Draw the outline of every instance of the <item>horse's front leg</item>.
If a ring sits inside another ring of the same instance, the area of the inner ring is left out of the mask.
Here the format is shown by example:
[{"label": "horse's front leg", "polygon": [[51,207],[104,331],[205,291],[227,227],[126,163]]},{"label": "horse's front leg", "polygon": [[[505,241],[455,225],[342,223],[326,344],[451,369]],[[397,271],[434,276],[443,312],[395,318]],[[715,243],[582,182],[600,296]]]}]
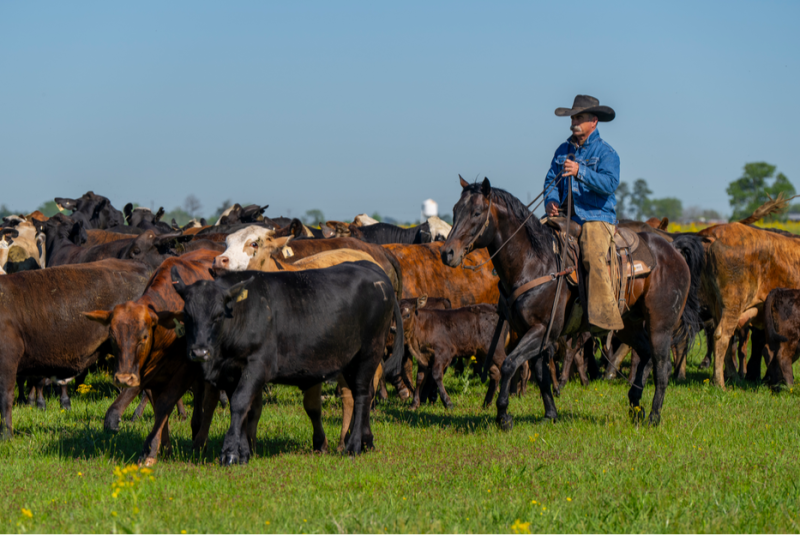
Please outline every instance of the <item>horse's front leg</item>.
[{"label": "horse's front leg", "polygon": [[[510,383],[517,369],[526,361],[532,358],[539,351],[546,327],[541,325],[532,328],[524,335],[515,349],[506,359],[501,368],[500,388],[497,401],[497,422],[503,430],[511,430],[513,426],[513,419],[507,412],[509,401]],[[551,385],[550,374],[544,374],[542,359],[542,355],[537,355],[533,363],[533,373],[539,386],[545,408],[545,418],[555,420],[557,416]],[[547,345],[546,350],[551,350],[552,342]]]}]

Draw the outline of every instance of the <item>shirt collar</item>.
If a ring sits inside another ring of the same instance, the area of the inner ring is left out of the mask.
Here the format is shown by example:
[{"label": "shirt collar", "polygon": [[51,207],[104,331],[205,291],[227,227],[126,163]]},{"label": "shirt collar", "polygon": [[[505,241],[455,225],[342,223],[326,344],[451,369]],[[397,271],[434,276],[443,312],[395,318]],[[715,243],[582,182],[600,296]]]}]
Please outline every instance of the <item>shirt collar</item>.
[{"label": "shirt collar", "polygon": [[[599,129],[596,128],[592,134],[588,137],[586,141],[583,145],[583,147],[587,147],[600,138],[599,133]],[[573,139],[573,136],[570,136],[567,141],[567,142],[573,146],[577,146]]]}]

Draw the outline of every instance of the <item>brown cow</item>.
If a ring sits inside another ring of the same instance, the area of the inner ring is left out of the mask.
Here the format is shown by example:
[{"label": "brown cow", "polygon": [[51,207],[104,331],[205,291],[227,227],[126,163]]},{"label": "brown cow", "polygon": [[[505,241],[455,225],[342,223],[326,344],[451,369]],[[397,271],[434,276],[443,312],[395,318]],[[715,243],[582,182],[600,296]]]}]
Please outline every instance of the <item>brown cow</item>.
[{"label": "brown cow", "polygon": [[781,288],[777,288],[770,291],[764,303],[764,319],[767,347],[767,353],[771,356],[764,381],[775,389],[783,380],[789,388],[793,387],[793,375],[792,366],[800,354],[800,290]]},{"label": "brown cow", "polygon": [[[499,316],[494,305],[488,304],[477,304],[455,309],[429,309],[419,307],[419,302],[412,303],[401,309],[405,339],[418,364],[418,371],[414,399],[410,409],[417,409],[420,404],[420,391],[425,382],[429,370],[438,388],[443,404],[448,409],[453,406],[443,384],[444,371],[456,357],[469,357],[475,355],[481,363],[488,352]],[[491,378],[483,406],[486,407],[491,403],[500,378],[500,369],[505,359],[504,347],[508,340],[508,326],[506,322],[501,333],[500,341],[494,353],[490,374]]]},{"label": "brown cow", "polygon": [[714,226],[698,233],[704,238],[706,261],[703,272],[700,299],[709,309],[717,326],[714,334],[715,346],[714,383],[724,389],[725,379],[737,376],[732,356],[732,339],[737,329],[750,319],[756,328],[763,328],[763,303],[770,291],[778,287],[800,287],[800,242],[793,238],[738,223]]},{"label": "brown cow", "polygon": [[77,375],[97,360],[98,356],[108,354],[107,330],[86,321],[79,312],[98,307],[110,307],[140,295],[147,282],[149,271],[145,266],[113,259],[87,264],[28,271],[0,277],[0,325],[2,329],[0,349],[0,412],[4,421],[0,431],[0,437],[11,437],[13,428],[11,411],[16,375],[67,378]]},{"label": "brown cow", "polygon": [[200,250],[182,256],[169,258],[157,269],[138,299],[121,303],[110,309],[83,308],[85,316],[104,326],[104,332],[114,340],[114,354],[116,358],[114,383],[127,388],[107,411],[104,426],[108,429],[116,429],[120,415],[141,389],[151,389],[155,416],[153,428],[145,441],[141,461],[148,466],[155,464],[159,448],[163,442],[166,452],[170,449],[168,418],[176,404],[190,387],[194,389],[195,403],[191,422],[194,448],[199,449],[205,445],[211,420],[218,399],[206,395],[202,372],[198,364],[189,361],[186,356],[185,338],[178,336],[175,329],[169,329],[159,324],[159,312],[181,310],[184,302],[173,288],[170,271],[174,266],[188,285],[200,279],[211,280],[209,270],[217,252]]}]

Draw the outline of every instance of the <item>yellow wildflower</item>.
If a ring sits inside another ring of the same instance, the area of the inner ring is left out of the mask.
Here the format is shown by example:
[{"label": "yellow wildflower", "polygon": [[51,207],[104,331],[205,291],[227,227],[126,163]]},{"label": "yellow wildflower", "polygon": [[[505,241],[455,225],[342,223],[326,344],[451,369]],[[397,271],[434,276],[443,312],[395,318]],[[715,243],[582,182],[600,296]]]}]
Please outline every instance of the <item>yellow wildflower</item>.
[{"label": "yellow wildflower", "polygon": [[572,500],[570,497],[568,497],[565,499],[569,502],[573,501]]},{"label": "yellow wildflower", "polygon": [[515,534],[531,534],[530,528],[531,522],[522,522],[518,518],[511,526],[511,528]]},{"label": "yellow wildflower", "polygon": [[21,508],[21,513],[25,516],[29,518],[32,518],[33,516],[32,511],[28,509],[24,508]]}]

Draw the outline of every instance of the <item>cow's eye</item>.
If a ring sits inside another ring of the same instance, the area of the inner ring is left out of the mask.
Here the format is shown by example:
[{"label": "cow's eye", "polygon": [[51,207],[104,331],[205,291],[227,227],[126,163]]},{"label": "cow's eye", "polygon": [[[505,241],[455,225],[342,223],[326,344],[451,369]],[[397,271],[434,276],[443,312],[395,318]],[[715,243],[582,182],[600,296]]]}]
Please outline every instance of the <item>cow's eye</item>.
[{"label": "cow's eye", "polygon": [[256,249],[258,248],[258,246],[257,242],[253,242],[249,245],[253,248]]}]

